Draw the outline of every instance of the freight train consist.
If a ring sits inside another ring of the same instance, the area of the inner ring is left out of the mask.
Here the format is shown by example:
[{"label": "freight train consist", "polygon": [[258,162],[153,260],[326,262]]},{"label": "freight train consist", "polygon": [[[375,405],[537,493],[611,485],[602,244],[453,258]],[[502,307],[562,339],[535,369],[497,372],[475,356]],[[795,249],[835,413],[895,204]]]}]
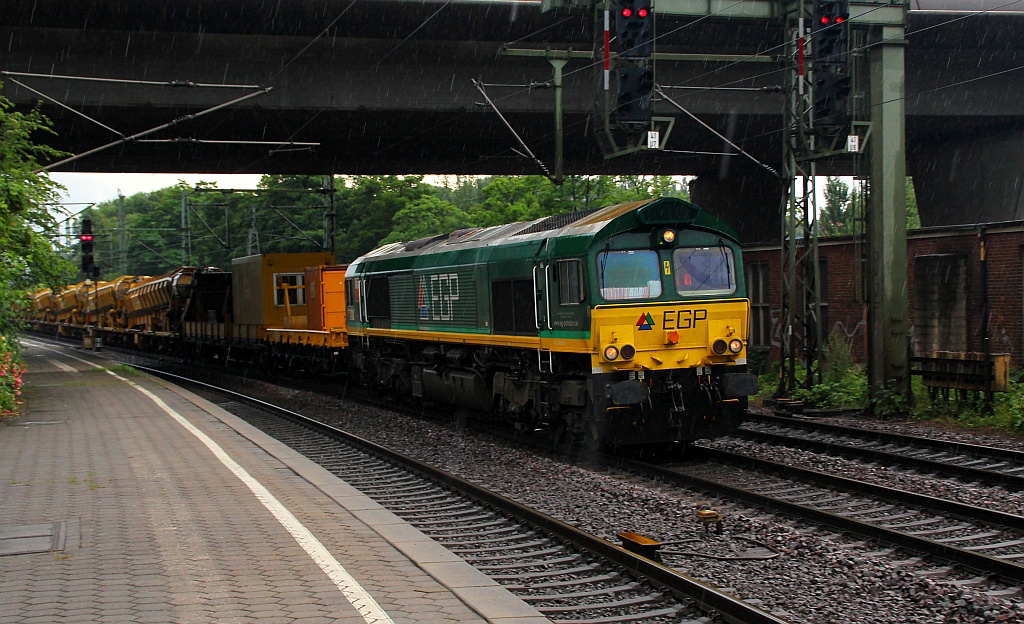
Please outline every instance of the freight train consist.
[{"label": "freight train consist", "polygon": [[324,374],[346,374],[348,381],[393,395],[492,415],[525,431],[546,430],[599,447],[664,445],[726,434],[740,425],[757,380],[745,371],[749,313],[740,249],[733,230],[718,218],[681,199],[660,198],[488,228],[469,229],[407,243],[388,244],[340,267],[328,253],[272,254],[235,259],[230,271],[187,266],[161,277],[123,277],[108,283],[79,284],[58,295],[45,290],[34,294],[30,321],[37,330],[72,335],[93,333],[108,343],[178,352],[189,358],[239,360]]}]

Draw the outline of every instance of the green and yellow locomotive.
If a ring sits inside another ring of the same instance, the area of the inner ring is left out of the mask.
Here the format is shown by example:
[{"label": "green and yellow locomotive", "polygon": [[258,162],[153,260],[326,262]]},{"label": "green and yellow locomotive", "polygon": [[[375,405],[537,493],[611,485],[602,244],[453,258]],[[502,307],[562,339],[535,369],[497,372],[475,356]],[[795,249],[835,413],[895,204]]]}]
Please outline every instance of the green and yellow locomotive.
[{"label": "green and yellow locomotive", "polygon": [[530,222],[461,231],[417,241],[384,246],[356,260],[347,268],[345,289],[351,370],[363,384],[473,411],[492,413],[525,430],[548,429],[595,446],[657,445],[718,436],[736,429],[746,412],[747,396],[756,392],[756,379],[746,372],[746,341],[750,316],[740,250],[733,228],[691,203],[675,198],[661,198],[566,214]]}]

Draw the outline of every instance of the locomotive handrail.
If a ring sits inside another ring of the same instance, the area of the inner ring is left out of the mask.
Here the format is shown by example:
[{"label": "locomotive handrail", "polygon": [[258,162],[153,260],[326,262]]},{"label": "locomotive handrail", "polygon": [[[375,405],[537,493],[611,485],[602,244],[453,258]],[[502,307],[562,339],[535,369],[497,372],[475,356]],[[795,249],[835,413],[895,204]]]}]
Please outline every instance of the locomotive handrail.
[{"label": "locomotive handrail", "polygon": [[363,279],[359,279],[361,292],[360,305],[360,309],[362,316],[361,322],[369,323],[368,306],[368,290],[369,280]]},{"label": "locomotive handrail", "polygon": [[538,303],[536,296],[538,285],[537,276],[536,272],[538,267],[535,264],[532,269],[532,276],[534,297],[533,306],[535,321],[535,327],[538,331],[541,329],[539,317]]},{"label": "locomotive handrail", "polygon": [[550,276],[550,263],[545,266],[545,294],[546,310],[547,314],[545,323],[549,331],[553,330],[551,323],[551,313],[550,292],[551,288],[550,283],[551,283]]}]

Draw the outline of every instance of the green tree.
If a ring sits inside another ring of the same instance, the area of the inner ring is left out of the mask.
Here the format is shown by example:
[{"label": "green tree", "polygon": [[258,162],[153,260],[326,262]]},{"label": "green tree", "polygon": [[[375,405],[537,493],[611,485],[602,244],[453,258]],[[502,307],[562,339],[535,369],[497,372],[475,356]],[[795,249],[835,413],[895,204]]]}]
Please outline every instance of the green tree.
[{"label": "green tree", "polygon": [[624,202],[660,197],[678,197],[684,199],[690,199],[687,187],[671,176],[640,176],[617,176],[612,179],[619,191],[608,205]]},{"label": "green tree", "polygon": [[913,181],[911,177],[907,176],[905,181],[906,191],[907,229],[921,228],[921,221]]},{"label": "green tree", "polygon": [[[324,214],[331,204],[330,196],[323,192],[321,176],[264,176],[254,192],[222,192],[203,182],[193,188],[183,182],[159,191],[137,194],[123,199],[127,266],[122,268],[118,200],[100,203],[89,215],[95,221],[97,262],[108,279],[120,274],[158,275],[185,263],[186,247],[193,264],[230,268],[232,259],[254,253],[313,251],[324,243]],[[345,263],[383,243],[418,239],[469,227],[483,227],[538,218],[656,196],[686,196],[684,187],[671,176],[568,176],[561,186],[541,176],[505,177],[451,177],[444,186],[425,184],[421,176],[354,176],[334,179],[336,223],[337,259]],[[181,227],[183,199],[189,223],[187,240]]]},{"label": "green tree", "polygon": [[464,211],[468,210],[473,206],[477,205],[483,201],[484,197],[482,190],[492,178],[477,176],[459,176],[444,176],[444,184],[428,186],[430,193],[454,205]]},{"label": "green tree", "polygon": [[0,95],[0,415],[15,409],[24,366],[18,357],[16,335],[20,328],[17,318],[18,311],[29,302],[26,291],[41,286],[57,287],[66,283],[73,273],[72,265],[53,244],[59,239],[57,221],[47,208],[59,201],[61,187],[42,172],[40,163],[61,156],[59,152],[37,142],[38,135],[52,132],[51,123],[37,108],[25,113],[15,111],[12,103]]},{"label": "green tree", "polygon": [[22,301],[21,290],[38,286],[60,287],[73,276],[73,265],[66,259],[67,251],[54,247],[58,237],[57,221],[47,208],[59,203],[62,187],[50,179],[42,170],[42,162],[63,156],[59,152],[36,142],[36,135],[52,133],[51,123],[37,108],[25,113],[17,112],[10,101],[0,95],[0,335],[13,337],[19,328],[14,319],[17,304]]},{"label": "green tree", "polygon": [[850,235],[855,233],[854,223],[855,219],[849,185],[836,177],[827,177],[824,192],[825,205],[821,210],[817,221],[819,234],[823,236],[835,236]]},{"label": "green tree", "polygon": [[336,203],[338,240],[336,256],[339,262],[346,263],[379,246],[379,242],[389,236],[393,229],[392,219],[402,208],[423,197],[428,191],[428,185],[422,184],[422,176],[358,176],[344,181],[339,193],[340,197]]},{"label": "green tree", "polygon": [[534,219],[550,215],[542,205],[542,197],[546,195],[552,185],[547,178],[540,176],[523,176],[519,177],[493,177],[482,190],[484,200],[469,213],[476,227],[486,227]]},{"label": "green tree", "polygon": [[440,234],[444,234],[470,227],[470,218],[467,213],[448,201],[432,195],[425,195],[419,199],[411,202],[397,212],[392,219],[392,231],[379,243],[406,242]]},{"label": "green tree", "polygon": [[[174,186],[147,193],[139,193],[124,199],[125,245],[124,256],[127,266],[122,266],[121,233],[118,213],[121,201],[116,200],[100,203],[88,214],[94,221],[97,263],[107,279],[123,274],[138,275],[159,275],[186,263],[230,269],[232,259],[256,253],[272,253],[320,250],[324,244],[324,214],[331,206],[330,194],[322,189],[323,179],[319,176],[264,176],[257,188],[250,191],[217,190],[213,184],[201,182],[194,187],[182,182]],[[181,226],[183,202],[188,220],[187,238]]]},{"label": "green tree", "polygon": [[478,226],[489,226],[528,220],[593,208],[598,208],[625,202],[663,196],[688,197],[685,187],[670,176],[567,176],[562,185],[556,185],[543,176],[523,176],[519,177],[496,177],[489,180],[482,190],[484,200],[475,208],[470,210],[471,220]]},{"label": "green tree", "polygon": [[95,237],[95,257],[103,278],[111,279],[121,274],[142,275],[159,275],[183,264],[181,220],[182,194],[192,189],[183,181],[174,186],[146,193],[138,193],[124,198],[125,226],[124,231],[126,267],[121,265],[122,254],[119,215],[122,199],[102,202],[80,217],[92,219]]},{"label": "green tree", "polygon": [[324,220],[331,207],[331,196],[325,192],[331,190],[332,181],[328,180],[327,189],[322,176],[264,176],[258,186],[263,192],[250,197],[242,204],[239,216],[245,221],[245,227],[237,230],[241,236],[236,246],[240,251],[243,243],[246,253],[281,253],[318,251],[329,246],[329,241],[324,241]]}]

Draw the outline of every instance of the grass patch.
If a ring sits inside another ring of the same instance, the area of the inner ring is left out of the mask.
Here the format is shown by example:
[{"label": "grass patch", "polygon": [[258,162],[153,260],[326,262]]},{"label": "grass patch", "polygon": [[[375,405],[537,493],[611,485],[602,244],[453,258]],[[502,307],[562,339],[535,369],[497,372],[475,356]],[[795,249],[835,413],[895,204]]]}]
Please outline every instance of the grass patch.
[{"label": "grass patch", "polygon": [[118,363],[109,368],[110,370],[119,374],[124,375],[130,375],[137,374],[137,370],[133,367],[122,363]]},{"label": "grass patch", "polygon": [[[811,408],[843,408],[866,409],[879,419],[906,418],[966,429],[995,430],[1019,435],[1024,434],[1024,368],[1011,369],[1008,392],[995,393],[991,406],[985,406],[983,393],[966,392],[961,399],[952,390],[948,401],[940,396],[933,400],[919,377],[913,377],[911,385],[911,399],[908,403],[901,394],[887,388],[878,389],[869,401],[867,372],[854,362],[845,336],[833,332],[825,348],[821,383],[794,391],[792,398]],[[755,402],[774,396],[779,383],[779,362],[762,367],[759,377],[760,392],[751,399]],[[805,378],[805,371],[798,365],[797,379]]]}]

